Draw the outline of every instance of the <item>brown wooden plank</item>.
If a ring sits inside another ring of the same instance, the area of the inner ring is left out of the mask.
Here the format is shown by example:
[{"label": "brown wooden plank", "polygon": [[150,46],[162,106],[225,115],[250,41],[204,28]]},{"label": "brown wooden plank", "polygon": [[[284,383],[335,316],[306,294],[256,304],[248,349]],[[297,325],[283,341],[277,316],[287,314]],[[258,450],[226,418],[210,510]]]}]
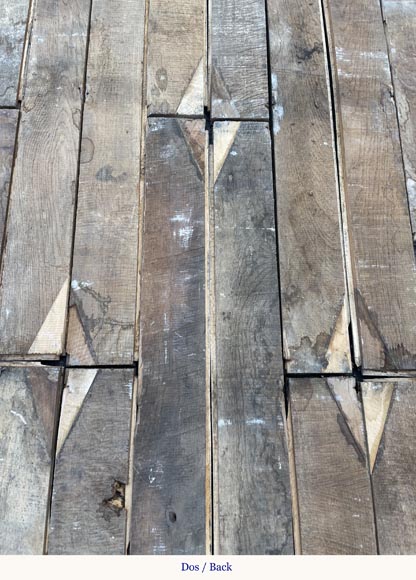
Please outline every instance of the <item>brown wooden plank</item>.
[{"label": "brown wooden plank", "polygon": [[0,314],[1,354],[33,357],[58,356],[63,352],[63,347],[69,280],[69,273],[73,228],[73,210],[75,201],[81,103],[83,91],[86,41],[90,0],[69,3],[64,0],[47,0],[36,3],[27,72],[26,85],[19,128],[18,147],[13,176],[1,277]]},{"label": "brown wooden plank", "polygon": [[48,541],[48,554],[93,554],[112,555],[125,553],[125,530],[126,526],[125,489],[128,482],[128,465],[133,379],[133,371],[128,369],[70,369],[68,373],[63,398],[59,428]]},{"label": "brown wooden plank", "polygon": [[389,43],[389,54],[394,86],[396,104],[398,111],[399,124],[406,176],[407,189],[410,209],[414,244],[416,248],[416,150],[415,145],[416,135],[416,0],[382,0],[383,15],[386,23],[387,38]]},{"label": "brown wooden plank", "polygon": [[121,4],[116,0],[93,4],[87,80],[88,94],[84,108],[80,174],[72,273],[70,318],[67,343],[70,364],[130,364],[133,360],[137,267],[138,223],[138,191],[140,174],[141,109],[144,18],[144,3],[131,0]]},{"label": "brown wooden plank", "polygon": [[202,116],[205,101],[206,83],[206,53],[205,49],[206,37],[205,29],[206,7],[204,0],[151,0],[149,5],[147,67],[147,104],[149,114],[177,114],[187,116]]},{"label": "brown wooden plank", "polygon": [[355,302],[358,320],[359,342],[354,346],[361,351],[363,369],[382,372],[416,369],[416,334],[413,329],[416,312],[416,276],[407,198],[397,121],[386,42],[380,8],[379,0],[359,1],[326,0],[326,18],[331,30],[332,62],[337,91],[338,124],[342,158],[341,169],[347,207],[349,230],[353,263]]},{"label": "brown wooden plank", "polygon": [[22,58],[28,14],[29,4],[29,0],[0,0],[0,107],[13,107],[17,104],[19,81]]},{"label": "brown wooden plank", "polygon": [[281,0],[268,3],[271,72],[273,97],[274,138],[279,244],[284,345],[287,370],[296,373],[351,372],[350,348],[348,332],[349,312],[343,257],[337,181],[335,170],[335,157],[320,7],[319,0],[308,2]]},{"label": "brown wooden plank", "polygon": [[214,124],[213,167],[214,198],[215,294],[215,380],[214,484],[215,554],[284,554],[293,553],[289,468],[283,418],[283,365],[281,340],[270,132],[266,123],[223,122]]},{"label": "brown wooden plank", "polygon": [[268,103],[267,39],[266,28],[265,5],[263,0],[210,0],[209,42],[210,46],[210,100],[211,114],[214,119],[269,119]]},{"label": "brown wooden plank", "polygon": [[0,500],[2,506],[0,520],[0,554],[15,554],[38,555],[43,553],[44,545],[53,450],[60,391],[59,385],[61,373],[58,368],[0,368]]},{"label": "brown wooden plank", "polygon": [[140,333],[141,349],[138,417],[135,437],[133,499],[130,554],[187,554],[204,553],[207,540],[205,511],[206,497],[205,340],[205,296],[204,187],[206,134],[202,120],[150,119],[146,141],[146,159],[143,255],[141,270]]},{"label": "brown wooden plank", "polygon": [[416,490],[415,486],[416,470],[416,437],[415,433],[416,399],[416,381],[403,379],[397,380],[386,379],[381,381],[366,382],[362,383],[362,388],[365,419],[371,463],[379,548],[381,554],[415,554],[416,548]]},{"label": "brown wooden plank", "polygon": [[0,250],[2,245],[9,195],[10,183],[15,145],[18,116],[18,110],[7,109],[5,110],[0,110]]},{"label": "brown wooden plank", "polygon": [[376,541],[370,479],[367,464],[362,412],[355,388],[355,378],[300,378],[290,380],[290,402],[291,406],[300,524],[302,554],[376,554]]}]

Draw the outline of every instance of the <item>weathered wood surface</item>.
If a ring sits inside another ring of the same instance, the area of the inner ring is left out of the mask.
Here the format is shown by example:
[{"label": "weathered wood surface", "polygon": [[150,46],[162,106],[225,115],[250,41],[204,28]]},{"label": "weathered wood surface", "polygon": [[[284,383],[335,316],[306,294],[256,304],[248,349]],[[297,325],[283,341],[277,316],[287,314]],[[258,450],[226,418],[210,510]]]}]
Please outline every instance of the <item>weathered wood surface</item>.
[{"label": "weathered wood surface", "polygon": [[3,238],[9,195],[11,174],[15,147],[16,132],[18,117],[18,110],[8,109],[4,110],[0,110],[0,257]]},{"label": "weathered wood surface", "polygon": [[281,0],[268,3],[271,72],[273,97],[273,116],[277,201],[283,328],[286,365],[289,372],[310,373],[332,372],[342,373],[351,371],[350,349],[348,332],[349,312],[341,240],[341,229],[332,127],[319,1],[307,2]]},{"label": "weathered wood surface", "polygon": [[0,312],[0,332],[2,339],[1,354],[36,357],[59,356],[63,350],[68,293],[79,141],[79,127],[84,74],[86,39],[90,0],[69,3],[63,0],[46,0],[36,3],[27,71],[25,92],[18,135],[18,147],[13,176],[1,277]]},{"label": "weathered wood surface", "polygon": [[415,433],[416,387],[416,380],[387,380],[361,383],[366,426],[371,463],[375,510],[377,526],[380,554],[415,554],[416,550],[416,437]]},{"label": "weathered wood surface", "polygon": [[348,222],[353,262],[355,300],[360,341],[355,347],[361,351],[363,369],[382,372],[416,369],[416,334],[413,327],[416,314],[416,274],[405,182],[385,34],[378,0],[360,1],[326,0],[326,17],[332,33],[332,55],[338,98],[338,124],[342,146],[342,177],[348,211]]},{"label": "weathered wood surface", "polygon": [[125,489],[128,482],[128,466],[133,379],[133,371],[128,369],[70,369],[68,373],[64,390],[58,437],[55,471],[53,483],[51,514],[48,537],[48,554],[67,554],[112,555],[125,553],[125,530],[126,526]]},{"label": "weathered wood surface", "polygon": [[210,0],[209,42],[210,46],[210,86],[211,114],[214,119],[269,119],[268,99],[267,40],[265,6],[264,0]]},{"label": "weathered wood surface", "polygon": [[19,81],[25,36],[29,5],[29,0],[0,0],[0,107],[13,107],[17,104]]},{"label": "weathered wood surface", "polygon": [[415,145],[416,139],[416,2],[412,0],[382,0],[383,15],[386,23],[387,38],[389,43],[389,54],[394,86],[396,104],[398,111],[399,124],[406,176],[407,189],[410,208],[414,245],[416,246],[416,149]]},{"label": "weathered wood surface", "polygon": [[141,111],[144,16],[144,2],[129,0],[122,3],[111,1],[93,3],[87,75],[88,92],[84,108],[80,173],[71,287],[71,301],[67,345],[70,364],[129,364],[133,360],[137,267],[138,223],[138,194],[140,171]]},{"label": "weathered wood surface", "polygon": [[206,4],[204,0],[151,0],[149,6],[147,49],[147,105],[149,114],[177,114],[187,116],[202,116],[205,102],[206,86],[206,52],[205,48],[206,40],[206,17],[205,10]]},{"label": "weathered wood surface", "polygon": [[140,311],[140,349],[141,381],[139,385],[138,416],[135,437],[133,499],[130,554],[186,554],[205,553],[206,537],[205,507],[206,503],[206,438],[205,319],[205,273],[204,182],[206,137],[203,120],[149,119],[146,150],[145,199]]},{"label": "weathered wood surface", "polygon": [[213,165],[214,197],[214,234],[216,375],[214,388],[216,404],[214,465],[216,486],[214,498],[216,525],[215,554],[293,554],[289,469],[283,419],[283,363],[281,341],[270,133],[266,123],[221,122],[214,125]]},{"label": "weathered wood surface", "polygon": [[355,389],[355,378],[300,378],[290,380],[290,393],[300,524],[302,554],[376,554],[376,542],[371,487],[367,463],[362,411]]},{"label": "weathered wood surface", "polygon": [[0,368],[0,500],[2,505],[0,519],[0,554],[15,554],[38,555],[43,553],[44,545],[54,441],[60,392],[60,370],[56,368],[8,368]]}]

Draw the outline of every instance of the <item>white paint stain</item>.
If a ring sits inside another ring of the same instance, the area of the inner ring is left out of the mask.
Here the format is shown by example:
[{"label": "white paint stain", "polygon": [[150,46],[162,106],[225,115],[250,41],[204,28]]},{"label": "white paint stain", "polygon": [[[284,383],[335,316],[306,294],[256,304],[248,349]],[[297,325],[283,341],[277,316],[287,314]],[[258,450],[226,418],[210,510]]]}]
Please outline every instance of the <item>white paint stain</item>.
[{"label": "white paint stain", "polygon": [[193,231],[193,227],[192,225],[188,225],[183,227],[179,229],[179,236],[181,240],[181,243],[182,247],[187,248],[192,237]]},{"label": "white paint stain", "polygon": [[15,416],[19,418],[24,425],[27,425],[27,422],[23,416],[23,415],[13,410],[9,411]]},{"label": "white paint stain", "polygon": [[228,426],[232,425],[232,421],[229,419],[219,419],[218,422],[218,426],[221,427]]},{"label": "white paint stain", "polygon": [[254,418],[246,420],[246,425],[263,425],[265,424],[265,420],[257,418]]},{"label": "white paint stain", "polygon": [[281,124],[282,121],[284,117],[284,110],[283,106],[279,105],[273,109],[273,126],[274,134],[278,134],[280,132]]},{"label": "white paint stain", "polygon": [[82,290],[82,289],[91,287],[93,284],[92,282],[88,281],[82,281],[78,282],[78,281],[74,279],[71,283],[71,288],[75,291]]}]

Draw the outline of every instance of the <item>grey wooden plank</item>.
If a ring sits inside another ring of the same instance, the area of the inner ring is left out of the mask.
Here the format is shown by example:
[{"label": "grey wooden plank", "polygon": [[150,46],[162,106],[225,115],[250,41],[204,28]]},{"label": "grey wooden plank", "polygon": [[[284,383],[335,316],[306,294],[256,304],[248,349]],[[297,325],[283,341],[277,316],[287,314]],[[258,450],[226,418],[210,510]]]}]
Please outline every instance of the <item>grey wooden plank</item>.
[{"label": "grey wooden plank", "polygon": [[80,172],[73,259],[67,351],[71,365],[86,364],[131,364],[133,359],[137,272],[138,220],[138,192],[140,176],[141,110],[142,98],[142,66],[144,43],[144,2],[111,0],[93,4],[87,74],[88,93],[84,108]]},{"label": "grey wooden plank", "polygon": [[414,484],[416,476],[416,447],[415,424],[416,394],[416,381],[403,379],[388,379],[380,381],[362,382],[362,388],[367,434],[370,453],[379,549],[381,554],[415,554],[416,548],[416,490]]},{"label": "grey wooden plank", "polygon": [[202,0],[150,0],[149,4],[147,66],[147,105],[149,114],[177,114],[191,116],[202,116],[205,102],[206,84],[206,2]]},{"label": "grey wooden plank", "polygon": [[210,100],[211,114],[214,119],[269,119],[268,100],[267,41],[265,6],[264,0],[210,0],[209,34],[210,56]]},{"label": "grey wooden plank", "polygon": [[375,554],[377,550],[370,479],[367,462],[362,411],[355,389],[355,378],[300,378],[290,380],[290,395],[299,510],[302,554],[339,555]]},{"label": "grey wooden plank", "polygon": [[406,178],[414,245],[416,248],[416,152],[415,148],[416,134],[416,2],[412,0],[382,0],[383,15],[386,23],[386,30],[389,47],[389,55],[393,80],[396,104],[398,111],[398,115]]},{"label": "grey wooden plank", "polygon": [[15,162],[1,275],[0,314],[1,354],[33,357],[58,356],[63,352],[63,346],[68,292],[79,140],[79,130],[90,0],[83,0],[69,3],[63,0],[46,0],[36,3],[30,50],[27,65],[27,76],[18,137],[18,149]]},{"label": "grey wooden plank", "polygon": [[318,0],[308,2],[279,0],[268,2],[271,77],[273,95],[274,143],[281,285],[284,346],[287,370],[296,373],[347,373],[351,371],[351,362],[348,330],[349,310],[343,258],[341,221],[335,163],[336,159],[332,130],[331,107],[325,59],[320,4]]},{"label": "grey wooden plank", "polygon": [[332,66],[336,86],[342,181],[347,207],[347,219],[353,266],[353,280],[359,337],[354,348],[361,353],[363,371],[383,372],[416,370],[416,335],[414,331],[414,321],[416,314],[416,273],[403,164],[387,49],[379,0],[343,2],[339,0],[325,0],[326,18],[330,31]]},{"label": "grey wooden plank", "polygon": [[59,427],[48,539],[48,554],[97,555],[113,555],[125,553],[125,530],[126,526],[125,491],[128,480],[128,466],[133,380],[133,371],[129,369],[70,369],[66,379]]},{"label": "grey wooden plank", "polygon": [[293,554],[289,466],[283,416],[283,365],[280,321],[270,132],[266,123],[216,122],[214,126],[213,165],[214,226],[215,330],[215,373],[213,377],[215,402],[214,445],[214,486],[215,554]]},{"label": "grey wooden plank", "polygon": [[9,196],[10,183],[15,145],[18,116],[18,111],[11,109],[0,110],[0,249],[2,244]]},{"label": "grey wooden plank", "polygon": [[2,506],[0,521],[0,554],[13,554],[38,555],[43,553],[44,546],[54,440],[57,419],[56,415],[59,411],[60,385],[60,368],[25,368],[1,367],[0,372],[0,499]]},{"label": "grey wooden plank", "polygon": [[24,44],[26,28],[28,16],[29,0],[0,0],[0,107],[13,107],[17,104],[20,73]]},{"label": "grey wooden plank", "polygon": [[206,139],[205,124],[203,120],[149,119],[146,150],[145,199],[140,304],[140,358],[141,378],[139,384],[138,414],[135,437],[130,554],[204,554],[207,539],[206,504],[209,500],[206,489],[206,461],[205,294],[204,187]]}]

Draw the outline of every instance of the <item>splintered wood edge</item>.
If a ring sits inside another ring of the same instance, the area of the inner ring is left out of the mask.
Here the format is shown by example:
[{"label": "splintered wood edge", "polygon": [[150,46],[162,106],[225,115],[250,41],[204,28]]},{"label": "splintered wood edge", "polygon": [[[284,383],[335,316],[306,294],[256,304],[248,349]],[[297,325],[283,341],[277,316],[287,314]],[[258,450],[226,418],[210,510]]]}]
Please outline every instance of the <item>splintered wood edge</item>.
[{"label": "splintered wood edge", "polygon": [[289,475],[291,492],[292,512],[293,535],[295,555],[302,555],[301,539],[299,506],[297,484],[296,469],[294,445],[292,420],[291,403],[289,400],[287,418],[283,409],[283,415],[284,425],[287,439],[289,468]]},{"label": "splintered wood edge", "polygon": [[131,417],[129,450],[128,463],[128,480],[125,489],[125,509],[127,513],[126,520],[125,543],[125,552],[126,554],[130,544],[131,525],[133,504],[133,487],[134,465],[134,444],[137,415],[138,387],[138,377],[133,377],[133,386],[131,406]]},{"label": "splintered wood edge", "polygon": [[24,95],[26,75],[26,71],[31,40],[32,31],[33,23],[34,7],[36,0],[29,0],[28,12],[27,17],[26,27],[24,40],[22,57],[21,62],[19,74],[18,86],[17,95],[17,100],[21,102],[23,101]]},{"label": "splintered wood edge", "polygon": [[210,555],[213,549],[212,542],[212,507],[213,503],[212,492],[212,471],[213,467],[212,452],[212,442],[211,383],[211,335],[210,331],[211,327],[211,280],[212,272],[210,260],[212,256],[210,251],[211,229],[210,217],[211,213],[210,208],[210,167],[209,136],[206,131],[205,138],[205,206],[205,321],[206,327],[205,334],[206,346],[205,350],[206,376],[206,478],[205,487],[206,499],[205,503],[206,509],[206,554]]},{"label": "splintered wood edge", "polygon": [[[343,252],[344,277],[348,296],[348,316],[351,326],[354,351],[354,361],[357,366],[361,366],[362,358],[354,291],[354,263],[352,259],[352,250],[349,236],[348,217],[348,210],[345,192],[345,159],[342,136],[343,132],[342,121],[339,100],[339,91],[336,62],[335,45],[332,27],[331,12],[328,0],[321,0],[320,9],[322,33],[322,38],[326,40],[325,27],[327,32],[328,48],[324,40],[325,67],[328,95],[328,102],[334,106],[329,106],[331,119],[331,131],[334,151],[339,155],[333,155],[336,180],[336,187],[338,194],[338,210],[341,227],[341,241]],[[334,99],[332,99],[331,86],[333,90]]]},{"label": "splintered wood edge", "polygon": [[204,76],[205,71],[204,56],[202,56],[195,70],[191,80],[185,92],[175,114],[185,116],[190,116],[203,115],[205,87]]},{"label": "splintered wood edge", "polygon": [[384,382],[364,382],[361,384],[365,423],[370,461],[370,471],[373,472],[381,439],[382,439],[394,389],[394,384],[388,381]]},{"label": "splintered wood edge", "polygon": [[345,297],[344,302],[337,320],[335,326],[328,348],[326,355],[326,359],[328,360],[328,365],[324,372],[331,373],[343,372],[346,363],[351,370],[351,365],[350,346],[348,330],[349,317],[349,313],[347,297]]},{"label": "splintered wood edge", "polygon": [[232,147],[241,123],[240,121],[219,121],[214,124],[213,162],[212,185],[214,187],[223,166]]}]

